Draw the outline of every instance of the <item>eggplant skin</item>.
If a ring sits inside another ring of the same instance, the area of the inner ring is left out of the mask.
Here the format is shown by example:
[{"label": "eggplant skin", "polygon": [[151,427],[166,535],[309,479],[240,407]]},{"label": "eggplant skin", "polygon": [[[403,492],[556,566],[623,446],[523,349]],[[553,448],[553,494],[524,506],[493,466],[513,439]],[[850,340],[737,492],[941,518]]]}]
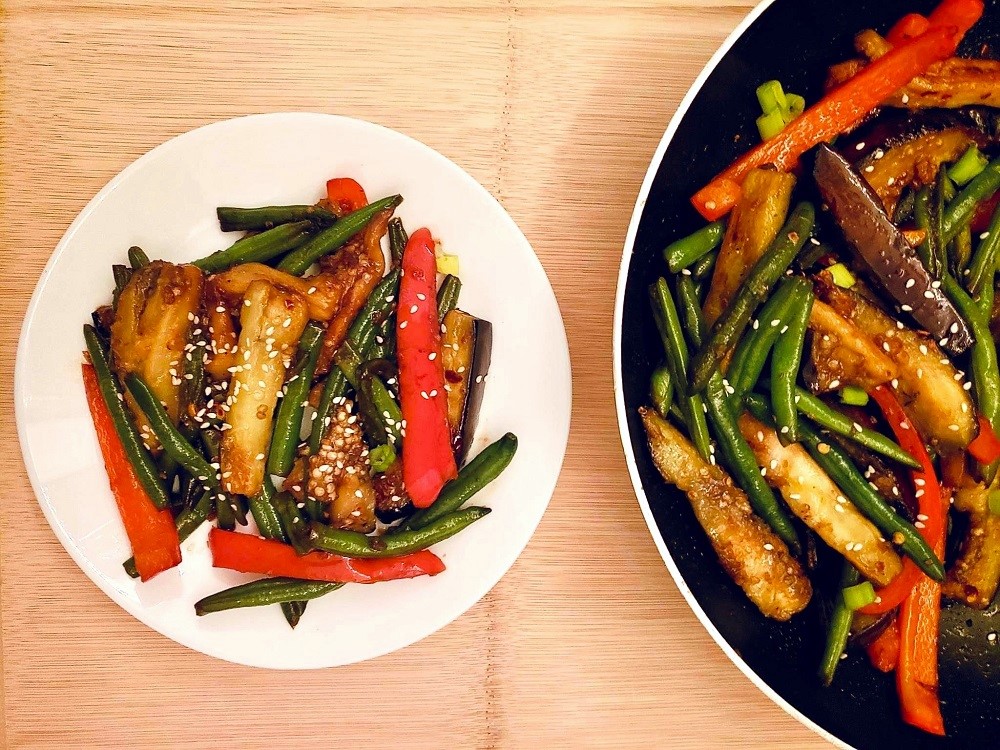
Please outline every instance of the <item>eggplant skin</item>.
[{"label": "eggplant skin", "polygon": [[995,596],[1000,580],[1000,516],[991,513],[988,506],[988,490],[982,483],[958,489],[954,497],[954,507],[958,512],[968,513],[970,525],[961,553],[949,572],[942,592],[950,598],[977,609],[984,609],[989,606]]},{"label": "eggplant skin", "polygon": [[491,323],[474,317],[463,311],[454,308],[443,319],[442,356],[448,405],[448,421],[451,432],[453,449],[459,465],[463,463],[473,443],[491,361],[493,333]]},{"label": "eggplant skin", "polygon": [[900,231],[891,221],[878,197],[867,183],[844,158],[824,144],[817,151],[814,174],[819,189],[850,246],[889,295],[907,310],[909,314],[951,353],[960,355],[971,346],[973,339],[967,323],[932,277]]},{"label": "eggplant skin", "polygon": [[755,454],[758,465],[765,468],[767,482],[780,491],[790,510],[829,545],[854,565],[863,576],[879,586],[886,586],[902,571],[902,562],[890,544],[883,539],[878,529],[853,505],[801,445],[796,443],[784,446],[773,429],[745,413],[739,419],[740,430]]},{"label": "eggplant skin", "polygon": [[792,556],[784,542],[752,511],[747,497],[719,467],[705,462],[690,442],[675,428],[650,409],[641,408],[639,412],[645,427],[652,458],[664,480],[685,492],[699,523],[705,531],[724,569],[765,616],[784,622],[807,607],[813,588],[798,560]]},{"label": "eggplant skin", "polygon": [[906,412],[915,423],[923,437],[944,453],[963,450],[976,435],[975,410],[970,396],[958,378],[958,372],[933,341],[904,326],[854,291],[835,286],[821,274],[815,286],[818,296],[838,313],[849,320],[874,341],[894,362],[899,371],[893,384]]}]

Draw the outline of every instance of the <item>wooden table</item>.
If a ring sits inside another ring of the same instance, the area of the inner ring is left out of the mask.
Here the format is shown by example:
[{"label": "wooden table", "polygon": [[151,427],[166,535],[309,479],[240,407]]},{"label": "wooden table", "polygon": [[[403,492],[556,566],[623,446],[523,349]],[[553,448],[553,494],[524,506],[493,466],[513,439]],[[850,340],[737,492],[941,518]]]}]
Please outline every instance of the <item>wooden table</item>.
[{"label": "wooden table", "polygon": [[[4,748],[141,747],[455,747],[821,747],[826,744],[773,705],[735,668],[705,633],[669,578],[638,511],[622,458],[612,399],[611,327],[616,271],[634,200],[653,150],[678,102],[710,54],[750,8],[749,0],[636,0],[616,8],[606,0],[374,0],[341,5],[333,0],[290,1],[6,0],[2,41],[2,199],[0,292],[10,313],[0,318],[4,367],[1,459],[13,479],[0,504]],[[409,133],[455,160],[498,197],[526,233],[548,272],[565,316],[575,375],[573,428],[563,474],[548,512],[523,556],[493,592],[458,621],[417,645],[368,663],[313,673],[279,673],[230,665],[185,649],[130,618],[95,587],[65,553],[40,513],[23,470],[10,401],[14,353],[23,312],[42,266],[70,221],[100,187],[133,159],[164,140],[204,123],[247,113],[311,109],[360,117]]]}]

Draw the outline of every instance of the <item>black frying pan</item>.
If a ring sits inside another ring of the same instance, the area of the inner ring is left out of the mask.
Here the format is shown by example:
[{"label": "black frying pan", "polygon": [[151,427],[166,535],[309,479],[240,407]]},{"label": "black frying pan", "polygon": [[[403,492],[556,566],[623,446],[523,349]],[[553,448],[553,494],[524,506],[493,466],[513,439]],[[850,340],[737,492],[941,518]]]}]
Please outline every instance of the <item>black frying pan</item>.
[{"label": "black frying pan", "polygon": [[[852,37],[860,29],[871,26],[884,32],[894,20],[911,11],[926,12],[936,4],[931,0],[775,0],[734,43],[705,82],[683,117],[658,167],[639,219],[622,300],[620,368],[627,433],[626,452],[631,452],[655,523],[654,536],[660,536],[697,605],[748,668],[803,717],[855,748],[1000,748],[1000,639],[990,643],[987,634],[1000,631],[998,603],[983,613],[950,603],[943,614],[940,656],[941,694],[948,738],[933,738],[900,721],[893,678],[873,670],[863,653],[855,651],[840,665],[833,687],[823,688],[815,675],[826,633],[821,596],[815,596],[808,609],[788,624],[766,620],[721,569],[684,496],[662,482],[649,457],[636,409],[646,402],[650,373],[663,356],[650,312],[646,287],[666,270],[659,253],[666,244],[704,224],[687,201],[692,193],[758,140],[754,119],[759,110],[753,93],[758,84],[774,77],[812,103],[821,93],[826,66],[853,56]],[[983,43],[992,43],[994,56],[1000,49],[1000,0],[987,0],[986,16],[968,36],[961,51],[981,53]]]}]

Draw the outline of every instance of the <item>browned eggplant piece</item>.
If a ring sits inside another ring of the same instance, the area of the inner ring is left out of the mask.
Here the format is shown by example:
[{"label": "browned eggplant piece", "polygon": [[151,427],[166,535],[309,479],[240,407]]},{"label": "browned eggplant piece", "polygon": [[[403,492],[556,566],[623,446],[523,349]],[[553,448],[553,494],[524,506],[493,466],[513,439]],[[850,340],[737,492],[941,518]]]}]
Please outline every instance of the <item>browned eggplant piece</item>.
[{"label": "browned eggplant piece", "polygon": [[305,278],[292,275],[261,263],[242,263],[211,277],[211,282],[229,308],[237,310],[248,288],[253,281],[262,280],[280,288],[298,293],[307,304],[310,318],[314,320],[328,321],[335,315],[340,304],[343,291],[333,278],[324,274],[319,274]]},{"label": "browned eggplant piece", "polygon": [[752,511],[746,495],[719,466],[705,462],[691,443],[675,428],[650,409],[641,408],[639,412],[644,424],[652,457],[664,480],[685,492],[699,523],[705,531],[724,569],[765,616],[784,622],[805,608],[811,598],[812,586],[798,560],[792,556],[784,542]]},{"label": "browned eggplant piece", "polygon": [[1000,582],[1000,515],[992,514],[988,506],[988,488],[981,484],[959,488],[954,495],[954,508],[958,511],[969,515],[969,529],[959,557],[949,572],[943,590],[944,594],[973,608],[984,609],[992,602]]},{"label": "browned eggplant piece", "polygon": [[882,538],[880,531],[846,498],[838,487],[799,443],[783,445],[774,429],[745,413],[739,417],[739,426],[769,484],[779,490],[790,510],[831,547],[854,565],[863,576],[879,586],[885,586],[902,571],[902,562],[892,546]]},{"label": "browned eggplant piece", "polygon": [[904,189],[910,186],[920,186],[933,183],[941,165],[958,159],[974,142],[966,130],[958,128],[950,128],[925,134],[883,152],[880,158],[875,158],[879,152],[860,164],[860,173],[878,196],[887,213],[891,215]]},{"label": "browned eggplant piece", "polygon": [[825,145],[821,145],[816,156],[814,174],[821,193],[849,244],[880,284],[894,300],[951,353],[960,355],[971,346],[973,339],[966,322],[927,270],[885,211],[877,195],[845,159]]},{"label": "browned eggplant piece", "polygon": [[867,390],[893,379],[898,373],[898,367],[874,342],[870,337],[824,302],[816,300],[811,311],[809,325],[813,332],[811,348],[810,366],[807,372],[807,381],[810,389],[817,393],[835,390],[845,385],[852,385]]},{"label": "browned eggplant piece", "polygon": [[769,169],[754,169],[748,173],[744,181],[740,198],[731,215],[715,266],[709,291],[704,306],[704,316],[708,325],[712,325],[728,305],[749,271],[772,242],[785,221],[796,180],[794,175]]},{"label": "browned eggplant piece", "polygon": [[228,380],[232,371],[236,364],[236,355],[238,344],[236,321],[239,315],[242,298],[236,301],[235,306],[229,306],[214,281],[214,277],[210,277],[205,284],[204,307],[209,338],[207,351],[208,357],[204,369],[215,382],[220,383]]},{"label": "browned eggplant piece", "polygon": [[932,340],[904,326],[881,310],[871,301],[854,291],[835,286],[821,273],[815,286],[818,295],[839,314],[850,321],[887,353],[899,370],[894,385],[905,409],[924,437],[944,453],[963,450],[976,435],[975,411],[969,394],[961,381],[961,376]]},{"label": "browned eggplant piece", "polygon": [[479,319],[461,310],[453,309],[446,315],[443,322],[442,345],[442,358],[447,396],[449,426],[451,430],[452,444],[458,463],[462,464],[473,442],[491,360],[492,340],[492,327],[490,322]]},{"label": "browned eggplant piece", "polygon": [[402,461],[397,458],[385,472],[373,475],[373,480],[375,495],[375,512],[379,520],[384,523],[389,523],[409,514],[412,509],[412,502],[405,490],[402,469]]},{"label": "browned eggplant piece", "polygon": [[307,479],[309,497],[328,505],[332,527],[367,533],[375,530],[376,491],[372,481],[368,451],[357,416],[353,412],[353,403],[346,400],[338,405],[317,453],[309,457]]},{"label": "browned eggplant piece", "polygon": [[895,618],[898,610],[894,609],[886,613],[878,615],[866,615],[860,612],[855,612],[852,622],[849,644],[856,647],[865,647],[874,641],[892,622]]}]

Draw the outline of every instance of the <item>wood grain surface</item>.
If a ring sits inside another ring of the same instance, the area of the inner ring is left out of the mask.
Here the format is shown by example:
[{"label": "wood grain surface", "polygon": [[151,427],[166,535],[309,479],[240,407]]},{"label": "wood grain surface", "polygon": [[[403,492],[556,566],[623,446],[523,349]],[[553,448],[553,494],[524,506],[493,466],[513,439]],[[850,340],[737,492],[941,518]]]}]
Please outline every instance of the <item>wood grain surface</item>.
[{"label": "wood grain surface", "polygon": [[[3,748],[264,748],[325,747],[504,748],[539,747],[806,748],[826,745],[761,695],[708,637],[671,582],[640,516],[623,461],[612,400],[611,339],[614,285],[626,228],[650,156],[679,100],[716,47],[751,7],[748,0],[638,0],[621,6],[602,0],[477,2],[466,0],[373,0],[361,3],[226,0],[136,1],[8,0],[3,4],[0,265],[0,292],[9,312],[0,318],[3,411],[0,459],[13,480],[0,503]],[[563,473],[548,513],[522,557],[492,593],[458,621],[417,645],[368,663],[313,673],[278,673],[226,664],[177,645],[128,616],[95,587],[64,552],[39,511],[23,468],[14,427],[11,391],[14,355],[23,312],[44,263],[71,220],[100,187],[137,156],[174,135],[220,118],[276,110],[312,110],[357,116],[407,132],[455,160],[497,196],[528,236],[549,274],[566,321],[575,378],[573,428]]]}]

